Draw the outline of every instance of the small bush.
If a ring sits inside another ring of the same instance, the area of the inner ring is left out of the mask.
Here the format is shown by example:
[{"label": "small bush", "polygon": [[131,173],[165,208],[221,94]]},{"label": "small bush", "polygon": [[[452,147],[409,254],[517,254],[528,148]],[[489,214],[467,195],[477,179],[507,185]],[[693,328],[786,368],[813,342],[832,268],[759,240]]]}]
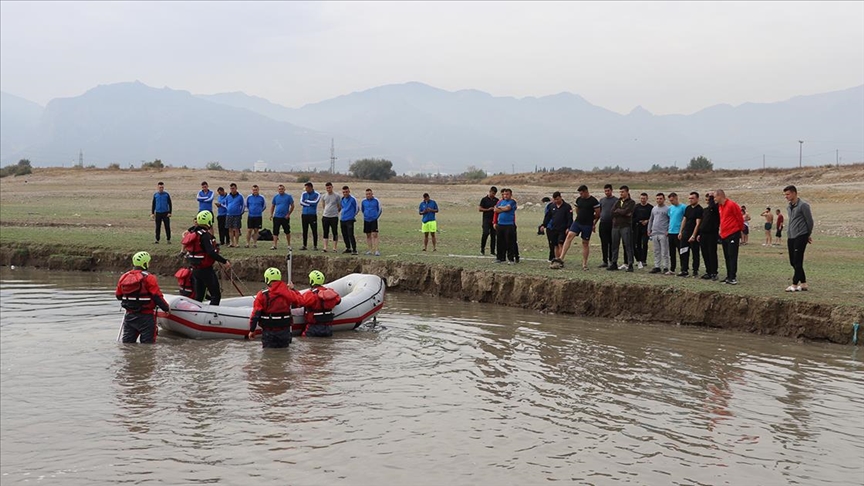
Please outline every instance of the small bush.
[{"label": "small bush", "polygon": [[0,178],[12,175],[15,176],[31,174],[32,172],[31,162],[27,159],[20,159],[16,165],[7,166],[7,167],[0,169]]},{"label": "small bush", "polygon": [[310,181],[311,179],[312,178],[308,175],[300,175],[296,177],[296,182],[301,183],[305,183]]},{"label": "small bush", "polygon": [[107,166],[108,171],[109,170],[116,171],[116,170],[120,170],[120,166],[119,163],[112,163]]},{"label": "small bush", "polygon": [[144,169],[152,169],[161,170],[165,167],[163,163],[160,159],[156,159],[154,160],[155,161],[142,163],[141,168]]},{"label": "small bush", "polygon": [[221,164],[221,163],[217,162],[213,161],[215,162],[210,162],[206,164],[205,168],[208,170],[223,171],[225,170]]}]

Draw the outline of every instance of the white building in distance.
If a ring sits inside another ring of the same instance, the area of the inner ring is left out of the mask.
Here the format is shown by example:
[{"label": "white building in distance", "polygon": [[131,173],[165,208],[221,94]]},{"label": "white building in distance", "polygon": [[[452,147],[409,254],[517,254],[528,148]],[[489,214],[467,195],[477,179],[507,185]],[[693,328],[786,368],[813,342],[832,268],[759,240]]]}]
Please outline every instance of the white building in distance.
[{"label": "white building in distance", "polygon": [[262,160],[259,160],[253,164],[253,171],[256,172],[266,172],[267,168],[267,163]]}]

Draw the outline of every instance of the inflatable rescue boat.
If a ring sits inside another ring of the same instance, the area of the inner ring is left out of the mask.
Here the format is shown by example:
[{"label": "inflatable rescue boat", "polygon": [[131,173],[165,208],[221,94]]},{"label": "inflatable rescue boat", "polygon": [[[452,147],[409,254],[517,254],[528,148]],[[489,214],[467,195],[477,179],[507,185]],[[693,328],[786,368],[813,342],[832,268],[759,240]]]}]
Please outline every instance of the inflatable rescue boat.
[{"label": "inflatable rescue boat", "polygon": [[[244,339],[248,332],[254,297],[250,296],[222,299],[219,306],[209,305],[206,301],[202,303],[186,297],[166,294],[165,298],[170,308],[169,312],[157,311],[157,323],[161,329],[181,334],[195,339]],[[377,275],[363,274],[351,274],[325,285],[340,294],[342,300],[333,310],[333,321],[327,324],[334,331],[351,330],[374,318],[384,305],[385,284],[383,279]],[[300,334],[305,327],[304,308],[292,309],[293,319],[292,330],[294,334]],[[310,291],[306,288],[301,293]]]}]

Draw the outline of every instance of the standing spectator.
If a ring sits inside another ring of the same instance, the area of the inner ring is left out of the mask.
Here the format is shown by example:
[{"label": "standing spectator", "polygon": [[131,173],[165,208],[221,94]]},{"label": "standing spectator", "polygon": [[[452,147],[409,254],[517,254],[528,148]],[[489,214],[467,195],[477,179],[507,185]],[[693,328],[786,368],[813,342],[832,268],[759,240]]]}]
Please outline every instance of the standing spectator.
[{"label": "standing spectator", "polygon": [[379,232],[378,221],[382,212],[382,208],[378,199],[374,197],[373,192],[369,187],[365,191],[365,198],[361,203],[361,210],[363,214],[364,222],[364,234],[366,235],[367,247],[366,255],[371,255],[380,256],[379,245]]},{"label": "standing spectator", "polygon": [[770,207],[766,207],[766,210],[761,213],[760,216],[765,218],[764,231],[765,229],[765,241],[761,246],[771,246],[772,240],[772,236],[771,232],[773,224],[774,216],[772,212]]},{"label": "standing spectator", "polygon": [[680,243],[679,236],[686,206],[680,203],[677,193],[671,192],[668,197],[669,201],[668,210],[669,217],[668,240],[668,247],[670,258],[670,271],[674,274],[677,267],[677,262],[680,257]]},{"label": "standing spectator", "polygon": [[249,248],[251,238],[252,246],[257,248],[257,242],[259,231],[263,225],[263,213],[267,206],[265,198],[259,194],[259,187],[257,184],[252,186],[252,193],[246,199],[246,210],[248,211],[247,222],[247,230],[246,243],[245,247]]},{"label": "standing spectator", "polygon": [[614,206],[612,213],[612,244],[610,256],[610,261],[607,271],[616,271],[620,269],[617,265],[619,249],[623,241],[624,251],[624,261],[628,272],[634,272],[633,261],[634,254],[632,242],[632,217],[636,205],[634,200],[630,196],[628,186],[624,185],[619,188],[620,197]]},{"label": "standing spectator", "polygon": [[229,232],[226,221],[227,215],[227,194],[223,187],[217,187],[217,196],[215,202],[217,209],[218,215],[217,217],[220,245],[225,245],[229,243],[230,239]]},{"label": "standing spectator", "polygon": [[487,238],[491,238],[490,243],[490,254],[496,255],[496,248],[497,232],[493,225],[494,209],[500,200],[497,197],[497,187],[492,186],[489,191],[488,195],[482,198],[478,207],[478,211],[482,212],[482,226],[481,249],[481,255],[485,255],[485,250]]},{"label": "standing spectator", "polygon": [[201,184],[201,189],[198,193],[196,198],[198,202],[199,208],[198,207],[199,212],[205,210],[213,212],[213,203],[215,194],[210,190],[207,182],[203,181]]},{"label": "standing spectator", "polygon": [[277,250],[280,232],[280,230],[284,231],[288,250],[291,251],[291,240],[290,217],[295,207],[293,197],[285,192],[285,187],[282,183],[277,186],[277,194],[272,198],[270,219],[272,223],[273,243],[270,250]]},{"label": "standing spectator", "polygon": [[718,257],[717,250],[720,224],[719,209],[716,204],[713,190],[705,193],[706,206],[703,210],[703,219],[700,225],[699,234],[696,239],[699,241],[706,272],[701,278],[707,280],[717,280],[718,276]]},{"label": "standing spectator", "polygon": [[690,257],[692,256],[693,266],[693,277],[698,277],[700,258],[700,245],[697,240],[703,216],[703,209],[699,204],[699,195],[696,191],[689,193],[688,200],[688,204],[685,210],[680,232],[679,237],[681,248],[681,271],[678,276],[685,277],[689,276],[688,269]]},{"label": "standing spectator", "polygon": [[716,201],[719,208],[720,224],[720,236],[727,271],[727,275],[723,283],[734,285],[738,285],[737,276],[738,252],[742,233],[745,227],[744,220],[744,214],[741,207],[737,203],[732,200],[727,198],[724,190],[718,188],[715,192]]},{"label": "standing spectator", "polygon": [[548,261],[551,263],[557,256],[555,249],[557,243],[550,237],[547,226],[551,226],[551,221],[548,217],[553,206],[552,200],[549,196],[541,198],[541,201],[544,205],[544,212],[543,219],[538,227],[538,235],[546,235],[549,249]]},{"label": "standing spectator", "polygon": [[421,228],[424,235],[424,242],[422,251],[427,251],[428,243],[430,235],[432,240],[433,248],[433,252],[437,251],[437,245],[436,238],[437,226],[436,215],[439,210],[436,201],[430,199],[429,193],[423,193],[423,199],[419,206],[419,213],[422,217],[422,226]]},{"label": "standing spectator", "polygon": [[809,290],[803,266],[804,253],[808,244],[812,244],[812,233],[814,226],[810,205],[798,197],[797,189],[793,184],[784,188],[784,194],[789,204],[787,210],[789,220],[787,245],[790,263],[794,270],[792,285],[786,288],[786,292],[803,291]]},{"label": "standing spectator", "polygon": [[356,216],[360,213],[360,208],[356,199],[351,195],[349,186],[346,185],[342,187],[342,197],[340,201],[341,210],[340,215],[340,228],[342,232],[344,241],[346,248],[342,253],[357,255],[357,246],[354,230],[354,225],[356,221]]},{"label": "standing spectator", "polygon": [[317,225],[317,206],[320,200],[320,194],[314,190],[313,184],[307,181],[304,185],[304,192],[301,196],[301,218],[303,241],[303,245],[300,250],[307,250],[308,234],[308,230],[311,228],[313,239],[313,250],[317,251],[318,236]]},{"label": "standing spectator", "polygon": [[559,256],[549,267],[557,270],[564,267],[564,260],[575,237],[579,236],[582,240],[582,269],[587,272],[588,268],[589,244],[592,233],[596,231],[596,226],[600,217],[601,209],[600,203],[595,197],[590,195],[587,185],[582,185],[578,187],[579,197],[575,200],[576,212],[576,217],[568,230]]},{"label": "standing spectator", "polygon": [[323,238],[324,245],[323,252],[327,252],[329,247],[328,244],[328,237],[332,235],[332,240],[333,244],[332,251],[337,252],[338,233],[339,213],[341,209],[340,197],[333,192],[333,186],[330,181],[325,184],[326,193],[321,199],[324,208],[322,214]]},{"label": "standing spectator", "polygon": [[161,227],[164,223],[166,238],[166,243],[170,244],[171,236],[170,220],[172,212],[172,202],[169,193],[164,191],[164,183],[160,180],[157,184],[157,192],[154,194],[151,206],[151,219],[155,220],[155,239],[154,244],[159,244],[161,233]]},{"label": "standing spectator", "polygon": [[642,269],[647,263],[648,240],[647,227],[653,207],[648,201],[648,194],[644,192],[640,194],[640,200],[634,209],[633,218],[633,225],[634,255],[638,268]]},{"label": "standing spectator", "polygon": [[656,205],[652,210],[647,227],[647,233],[653,242],[654,266],[650,273],[655,274],[662,273],[666,275],[674,275],[669,269],[668,233],[669,229],[669,209],[665,204],[665,196],[662,192],[655,195]]},{"label": "standing spectator", "polygon": [[515,215],[517,208],[517,204],[512,198],[512,191],[506,188],[502,190],[502,198],[495,207],[494,212],[498,215],[497,222],[497,263],[502,263],[506,261],[510,264],[514,264],[516,260],[516,238]]},{"label": "standing spectator", "polygon": [[238,247],[242,226],[242,216],[245,211],[245,201],[243,196],[238,192],[236,183],[229,184],[229,193],[226,197],[226,205],[227,211],[226,224],[229,230],[230,238],[229,247]]},{"label": "standing spectator", "polygon": [[779,208],[776,211],[776,235],[775,233],[776,242],[773,244],[779,245],[781,241],[782,236],[782,232],[784,228],[784,217]]},{"label": "standing spectator", "polygon": [[571,205],[564,200],[559,191],[555,191],[552,196],[552,200],[548,205],[542,228],[544,228],[550,247],[550,262],[555,263],[556,259],[560,258],[566,238],[568,229],[571,225],[573,220],[573,213]]},{"label": "standing spectator", "polygon": [[599,200],[601,207],[599,230],[603,261],[599,268],[604,268],[608,266],[609,257],[611,253],[612,239],[612,211],[615,205],[618,201],[618,198],[612,195],[613,189],[611,184],[604,185],[604,197]]},{"label": "standing spectator", "polygon": [[747,245],[749,242],[750,224],[751,218],[749,214],[746,209],[746,206],[741,206],[741,210],[744,223],[744,227],[741,239],[741,245]]}]

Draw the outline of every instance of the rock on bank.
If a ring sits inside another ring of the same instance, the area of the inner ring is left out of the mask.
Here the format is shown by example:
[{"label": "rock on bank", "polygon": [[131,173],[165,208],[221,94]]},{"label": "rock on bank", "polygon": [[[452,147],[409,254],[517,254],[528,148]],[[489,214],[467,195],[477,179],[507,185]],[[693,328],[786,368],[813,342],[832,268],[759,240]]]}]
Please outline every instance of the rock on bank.
[{"label": "rock on bank", "polygon": [[[389,289],[436,295],[441,297],[525,308],[545,312],[641,322],[656,322],[713,327],[763,334],[847,344],[852,340],[851,322],[862,320],[861,310],[854,307],[799,301],[783,301],[773,298],[732,295],[709,291],[698,292],[666,287],[570,280],[479,270],[466,270],[452,266],[360,258],[334,258],[322,255],[294,255],[294,275],[304,275],[313,269],[322,270],[331,280],[355,272],[377,274],[385,279]],[[0,262],[4,265],[32,266],[60,270],[87,271],[126,271],[129,267],[128,253],[119,251],[71,249],[60,246],[40,246],[8,245],[0,248]],[[256,282],[260,280],[262,270],[270,266],[284,267],[284,256],[255,256],[232,260],[236,274],[245,281]],[[157,274],[172,275],[183,262],[179,256],[168,258],[160,255],[150,269]],[[170,284],[163,283],[163,288],[172,289]]]}]

